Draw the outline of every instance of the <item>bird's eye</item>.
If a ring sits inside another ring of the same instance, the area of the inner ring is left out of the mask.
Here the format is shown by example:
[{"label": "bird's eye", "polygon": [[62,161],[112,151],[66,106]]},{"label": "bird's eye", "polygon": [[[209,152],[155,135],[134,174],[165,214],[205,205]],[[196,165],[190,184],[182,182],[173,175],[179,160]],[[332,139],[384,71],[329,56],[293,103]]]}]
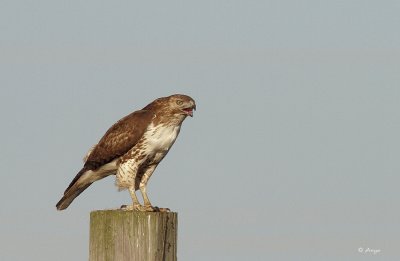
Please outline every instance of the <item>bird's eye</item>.
[{"label": "bird's eye", "polygon": [[176,101],[177,105],[182,105],[183,103],[183,101],[182,100],[178,100]]}]

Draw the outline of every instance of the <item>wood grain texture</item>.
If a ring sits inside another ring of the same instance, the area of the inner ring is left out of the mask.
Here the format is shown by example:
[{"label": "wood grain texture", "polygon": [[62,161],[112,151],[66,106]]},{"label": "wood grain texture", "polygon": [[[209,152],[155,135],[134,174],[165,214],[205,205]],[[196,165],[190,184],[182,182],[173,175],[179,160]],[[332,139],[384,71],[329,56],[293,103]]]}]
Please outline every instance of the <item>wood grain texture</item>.
[{"label": "wood grain texture", "polygon": [[177,261],[177,213],[171,212],[146,212],[115,210],[102,210],[90,212],[90,238],[89,261],[134,261],[138,260],[161,261]]}]

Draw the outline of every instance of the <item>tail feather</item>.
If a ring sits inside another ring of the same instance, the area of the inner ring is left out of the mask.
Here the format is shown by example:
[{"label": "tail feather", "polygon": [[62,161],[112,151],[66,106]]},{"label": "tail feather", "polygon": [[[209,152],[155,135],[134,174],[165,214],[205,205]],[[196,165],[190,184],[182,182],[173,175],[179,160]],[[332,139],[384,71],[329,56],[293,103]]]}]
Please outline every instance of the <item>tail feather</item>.
[{"label": "tail feather", "polygon": [[112,161],[95,170],[89,169],[89,167],[83,167],[77,174],[65,191],[63,196],[56,206],[58,210],[62,210],[67,208],[77,196],[78,196],[95,181],[102,179],[110,175],[115,174],[117,168],[116,165],[116,161]]},{"label": "tail feather", "polygon": [[81,169],[70,183],[66,190],[64,191],[64,195],[68,193],[67,192],[71,189],[71,187],[75,185],[80,178],[84,175],[87,170],[85,167]]},{"label": "tail feather", "polygon": [[90,183],[81,185],[82,186],[76,186],[78,187],[73,186],[65,192],[64,196],[61,199],[57,204],[57,206],[56,204],[57,210],[63,210],[67,208],[77,196],[78,196],[87,188],[93,183],[91,181]]},{"label": "tail feather", "polygon": [[67,208],[77,196],[78,196],[88,187],[94,182],[84,177],[89,175],[88,171],[84,166],[77,174],[65,191],[63,196],[60,201],[56,204],[57,210],[62,210]]}]

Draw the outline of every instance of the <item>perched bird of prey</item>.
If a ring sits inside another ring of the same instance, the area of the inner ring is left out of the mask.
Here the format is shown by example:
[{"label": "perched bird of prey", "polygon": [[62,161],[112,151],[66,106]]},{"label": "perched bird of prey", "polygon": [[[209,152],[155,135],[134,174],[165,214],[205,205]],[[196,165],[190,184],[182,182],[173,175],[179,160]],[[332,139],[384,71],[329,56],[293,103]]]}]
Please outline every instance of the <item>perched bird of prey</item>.
[{"label": "perched bird of prey", "polygon": [[[134,112],[126,116],[117,122],[111,127],[94,147],[89,151],[84,160],[84,165],[65,191],[63,196],[56,206],[59,211],[65,209],[70,205],[72,201],[94,182],[110,175],[116,175],[116,184],[120,190],[128,189],[133,202],[132,206],[124,207],[129,210],[148,211],[160,211],[160,209],[152,206],[146,192],[146,187],[149,179],[158,165],[168,152],[175,141],[180,131],[181,125],[187,116],[193,116],[193,112],[196,108],[195,100],[186,95],[176,94],[166,97],[158,98],[142,109]],[[144,205],[141,205],[135,193],[136,190],[140,190],[143,198]]]}]

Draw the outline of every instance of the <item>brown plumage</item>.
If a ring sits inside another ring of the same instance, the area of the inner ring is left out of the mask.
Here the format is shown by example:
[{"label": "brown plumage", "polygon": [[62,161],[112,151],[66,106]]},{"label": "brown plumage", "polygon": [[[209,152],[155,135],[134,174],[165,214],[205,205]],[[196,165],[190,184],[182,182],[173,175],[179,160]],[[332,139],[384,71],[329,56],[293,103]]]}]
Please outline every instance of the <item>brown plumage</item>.
[{"label": "brown plumage", "polygon": [[[195,101],[190,97],[185,95],[177,94],[157,99],[142,109],[134,112],[126,116],[113,125],[93,148],[88,152],[83,167],[69,185],[62,198],[57,204],[57,209],[62,210],[68,207],[75,198],[94,182],[107,176],[112,175],[116,175],[116,183],[119,189],[128,189],[131,195],[133,205],[126,208],[144,211],[154,211],[159,209],[152,206],[147,196],[146,189],[148,180],[159,163],[166,155],[178,136],[182,122],[188,116],[193,116],[193,111],[196,107]],[[135,191],[140,189],[144,202],[143,207],[139,202],[136,196]]]}]

